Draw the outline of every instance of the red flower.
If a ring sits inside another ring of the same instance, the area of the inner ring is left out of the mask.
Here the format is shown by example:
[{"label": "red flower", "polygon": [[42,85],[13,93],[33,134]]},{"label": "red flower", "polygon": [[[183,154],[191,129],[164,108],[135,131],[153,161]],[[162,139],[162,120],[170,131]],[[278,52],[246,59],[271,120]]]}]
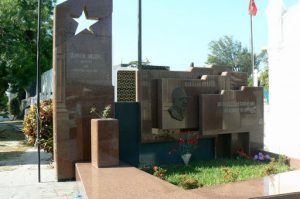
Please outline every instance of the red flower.
[{"label": "red flower", "polygon": [[186,141],[182,138],[179,139],[179,144],[184,144],[185,142]]},{"label": "red flower", "polygon": [[197,144],[197,139],[189,139],[188,142],[188,144],[194,145]]}]

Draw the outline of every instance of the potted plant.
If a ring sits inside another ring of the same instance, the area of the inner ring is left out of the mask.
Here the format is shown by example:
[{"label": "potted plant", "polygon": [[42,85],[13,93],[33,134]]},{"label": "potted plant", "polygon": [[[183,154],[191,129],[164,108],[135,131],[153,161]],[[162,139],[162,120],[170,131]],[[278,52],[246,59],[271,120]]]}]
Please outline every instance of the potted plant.
[{"label": "potted plant", "polygon": [[187,164],[188,166],[189,161],[191,157],[192,153],[195,149],[197,147],[198,141],[196,138],[191,138],[183,139],[185,138],[180,138],[179,141],[179,152],[186,166]]},{"label": "potted plant", "polygon": [[101,119],[105,119],[109,118],[109,116],[111,113],[111,105],[109,105],[105,106],[105,107],[101,113],[98,112],[96,108],[97,107],[92,107],[90,111],[90,113],[100,118]]}]

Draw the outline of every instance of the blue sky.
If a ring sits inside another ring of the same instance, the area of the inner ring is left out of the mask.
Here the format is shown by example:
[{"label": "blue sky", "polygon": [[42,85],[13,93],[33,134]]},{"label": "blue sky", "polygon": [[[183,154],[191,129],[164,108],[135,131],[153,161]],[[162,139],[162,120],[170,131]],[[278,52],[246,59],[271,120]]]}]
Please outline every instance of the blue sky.
[{"label": "blue sky", "polygon": [[[171,70],[185,70],[190,63],[194,62],[196,66],[203,66],[207,58],[208,52],[208,43],[213,40],[216,40],[225,35],[229,35],[233,36],[235,40],[241,41],[244,46],[250,47],[250,19],[248,13],[248,6],[249,0],[209,0],[205,1],[201,0],[143,0],[143,60],[147,58],[153,65],[164,65],[171,66]],[[130,62],[129,61],[137,60],[137,5],[138,0],[114,0],[113,27],[113,65]],[[266,47],[267,43],[267,21],[265,12],[268,2],[267,0],[255,0],[258,10],[258,14],[253,18],[254,28],[254,46],[255,52],[259,53],[262,48]],[[294,4],[299,0],[284,0],[287,7]]]}]

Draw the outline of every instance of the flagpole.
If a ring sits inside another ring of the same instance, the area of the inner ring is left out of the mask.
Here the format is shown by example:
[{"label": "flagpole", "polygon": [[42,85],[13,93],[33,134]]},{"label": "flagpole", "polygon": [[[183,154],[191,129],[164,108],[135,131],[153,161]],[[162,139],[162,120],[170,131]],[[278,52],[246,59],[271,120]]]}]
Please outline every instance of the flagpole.
[{"label": "flagpole", "polygon": [[36,73],[37,71],[36,78],[36,91],[37,109],[37,113],[36,117],[37,123],[36,144],[38,148],[38,181],[40,184],[41,180],[41,170],[40,151],[40,87],[41,89],[40,83],[41,85],[40,75],[41,71],[40,70],[40,41],[41,23],[41,6],[42,0],[38,0],[38,17],[37,36],[37,58]]},{"label": "flagpole", "polygon": [[250,15],[250,20],[251,36],[251,56],[252,70],[253,86],[257,86],[255,72],[254,56],[253,37],[253,27],[252,12]]},{"label": "flagpole", "polygon": [[141,69],[142,67],[142,0],[138,0],[138,69]]}]

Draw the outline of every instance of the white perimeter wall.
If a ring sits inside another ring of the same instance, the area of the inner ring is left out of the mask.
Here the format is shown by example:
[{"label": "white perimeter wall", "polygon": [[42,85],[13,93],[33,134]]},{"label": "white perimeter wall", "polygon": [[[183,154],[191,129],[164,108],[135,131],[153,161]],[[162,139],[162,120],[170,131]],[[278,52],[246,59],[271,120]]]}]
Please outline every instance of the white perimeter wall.
[{"label": "white perimeter wall", "polygon": [[268,47],[269,59],[270,102],[269,111],[266,116],[266,125],[265,138],[266,147],[275,152],[300,157],[300,2],[290,8],[286,9],[282,0],[269,0],[269,5],[267,11],[269,35]]}]

